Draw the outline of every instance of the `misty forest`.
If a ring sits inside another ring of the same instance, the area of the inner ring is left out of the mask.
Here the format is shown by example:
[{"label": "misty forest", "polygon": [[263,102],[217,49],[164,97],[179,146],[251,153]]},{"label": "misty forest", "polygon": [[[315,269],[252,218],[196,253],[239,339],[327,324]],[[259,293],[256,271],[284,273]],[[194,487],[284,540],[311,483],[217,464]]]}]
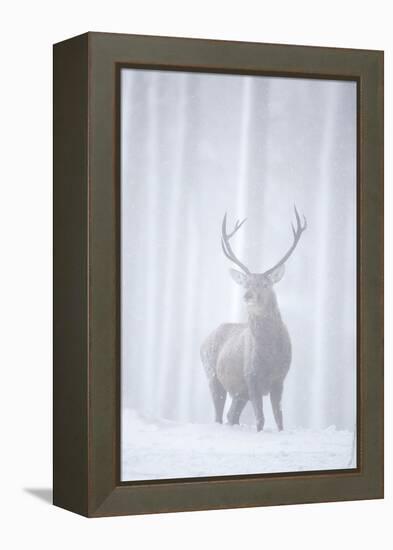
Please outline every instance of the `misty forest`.
[{"label": "misty forest", "polygon": [[[121,444],[123,480],[316,470],[356,467],[356,82],[347,81],[131,69],[121,69]],[[236,220],[248,219],[230,241],[234,253],[254,273],[264,273],[282,258],[294,240],[291,224],[297,225],[294,207],[307,218],[307,227],[285,265],[285,274],[274,285],[279,310],[289,333],[292,350],[291,366],[284,382],[282,402],[283,430],[278,431],[268,396],[263,396],[264,430],[257,432],[254,410],[248,401],[236,426],[226,424],[231,398],[227,396],[222,424],[215,423],[215,410],[200,352],[201,344],[222,323],[248,323],[243,289],[228,273],[235,266],[224,254],[221,243],[222,221],[226,212],[228,228],[234,228]]]}]

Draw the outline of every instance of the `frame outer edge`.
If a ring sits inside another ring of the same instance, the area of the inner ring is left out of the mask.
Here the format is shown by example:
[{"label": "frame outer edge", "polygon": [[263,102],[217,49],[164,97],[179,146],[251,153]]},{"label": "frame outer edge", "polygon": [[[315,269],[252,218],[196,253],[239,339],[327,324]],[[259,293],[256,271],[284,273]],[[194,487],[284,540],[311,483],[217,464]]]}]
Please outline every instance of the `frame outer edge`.
[{"label": "frame outer edge", "polygon": [[88,247],[87,189],[88,155],[87,127],[88,117],[87,56],[88,43],[86,34],[54,45],[53,50],[53,240],[53,504],[79,514],[88,515],[88,381],[87,377],[88,343],[87,261]]},{"label": "frame outer edge", "polygon": [[[383,259],[383,249],[374,240],[382,237],[381,210],[383,202],[383,110],[380,104],[383,91],[383,54],[374,51],[285,46],[167,38],[91,33],[91,91],[89,95],[91,138],[89,145],[89,164],[91,172],[91,208],[89,224],[91,250],[89,257],[91,300],[90,338],[91,356],[91,378],[89,382],[90,445],[89,464],[91,483],[89,490],[89,516],[101,516],[300,503],[379,498],[383,495],[383,433],[380,425],[383,412],[383,355],[381,331],[383,324],[381,297],[384,276],[371,263],[375,261],[380,266]],[[238,479],[177,481],[173,483],[117,486],[115,465],[118,458],[115,446],[116,385],[114,371],[117,358],[116,345],[116,330],[112,325],[116,320],[116,269],[114,259],[116,255],[116,197],[113,166],[116,158],[113,125],[115,63],[146,65],[187,70],[187,65],[197,70],[215,72],[218,66],[224,72],[240,72],[244,74],[255,74],[262,70],[297,77],[361,79],[367,84],[366,98],[362,105],[361,122],[364,142],[361,146],[362,221],[360,226],[366,237],[361,246],[362,258],[366,258],[364,275],[361,280],[364,285],[365,338],[361,348],[362,377],[369,399],[362,417],[366,449],[364,467],[359,471],[317,473],[300,477],[291,476]],[[367,236],[368,227],[374,228]]]}]

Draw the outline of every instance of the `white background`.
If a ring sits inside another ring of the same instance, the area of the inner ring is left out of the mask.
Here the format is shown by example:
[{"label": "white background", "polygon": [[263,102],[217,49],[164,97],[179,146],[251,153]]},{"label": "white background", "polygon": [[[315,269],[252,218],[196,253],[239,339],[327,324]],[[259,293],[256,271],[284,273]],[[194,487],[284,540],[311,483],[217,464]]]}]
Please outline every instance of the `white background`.
[{"label": "white background", "polygon": [[[51,58],[51,44],[87,30],[331,46],[384,49],[386,53],[386,194],[387,248],[391,248],[392,215],[391,160],[392,33],[388,2],[335,1],[311,3],[303,0],[274,2],[229,1],[223,2],[204,1],[126,2],[76,1],[46,3],[38,0],[34,2],[16,2],[3,6],[1,22],[1,85],[0,89],[1,163],[0,233],[2,257],[0,289],[1,321],[1,355],[0,416],[1,420],[0,543],[3,548],[116,548],[121,547],[173,549],[184,548],[280,548],[324,549],[390,547],[392,540],[391,520],[392,508],[392,412],[391,341],[386,337],[386,500],[380,501],[328,504],[87,520],[51,506],[47,502],[51,479]],[[387,249],[387,307],[391,307],[391,254]],[[387,336],[392,331],[391,314],[389,310],[386,316]]]}]

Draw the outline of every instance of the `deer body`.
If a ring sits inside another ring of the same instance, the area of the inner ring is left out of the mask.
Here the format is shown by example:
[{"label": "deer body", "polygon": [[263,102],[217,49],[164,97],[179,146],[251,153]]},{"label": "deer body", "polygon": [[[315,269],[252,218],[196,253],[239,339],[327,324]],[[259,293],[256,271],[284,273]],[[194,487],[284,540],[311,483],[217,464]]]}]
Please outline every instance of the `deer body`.
[{"label": "deer body", "polygon": [[226,323],[221,325],[206,339],[201,348],[201,357],[208,379],[215,409],[215,420],[221,423],[227,392],[233,398],[227,417],[229,424],[238,424],[241,413],[247,402],[251,401],[256,419],[257,430],[263,430],[264,420],[262,396],[270,394],[273,412],[278,429],[283,430],[283,422],[281,406],[284,381],[290,367],[291,359],[291,344],[288,331],[282,319],[273,285],[283,277],[285,269],[284,263],[295,248],[302,232],[306,229],[306,221],[302,227],[296,208],[297,230],[293,229],[295,241],[291,248],[281,261],[271,269],[262,274],[251,273],[235,256],[228,241],[245,221],[236,224],[234,231],[229,236],[226,231],[226,218],[224,216],[222,244],[225,255],[240,267],[244,271],[230,270],[232,278],[246,289],[244,299],[248,312],[248,323]]}]

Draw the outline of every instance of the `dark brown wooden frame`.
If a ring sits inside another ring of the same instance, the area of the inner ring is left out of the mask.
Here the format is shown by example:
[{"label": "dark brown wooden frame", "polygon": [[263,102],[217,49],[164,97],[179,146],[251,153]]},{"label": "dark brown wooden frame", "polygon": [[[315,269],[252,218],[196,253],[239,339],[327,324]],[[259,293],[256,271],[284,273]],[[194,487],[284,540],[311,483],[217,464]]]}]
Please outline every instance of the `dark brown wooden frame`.
[{"label": "dark brown wooden frame", "polygon": [[[376,51],[324,48],[97,33],[88,33],[54,45],[54,422],[54,504],[89,517],[192,510],[379,498],[383,498],[383,52]],[[218,477],[121,483],[119,479],[119,302],[119,138],[118,82],[121,66],[162,69],[356,80],[358,93],[358,469],[336,471]]]}]

